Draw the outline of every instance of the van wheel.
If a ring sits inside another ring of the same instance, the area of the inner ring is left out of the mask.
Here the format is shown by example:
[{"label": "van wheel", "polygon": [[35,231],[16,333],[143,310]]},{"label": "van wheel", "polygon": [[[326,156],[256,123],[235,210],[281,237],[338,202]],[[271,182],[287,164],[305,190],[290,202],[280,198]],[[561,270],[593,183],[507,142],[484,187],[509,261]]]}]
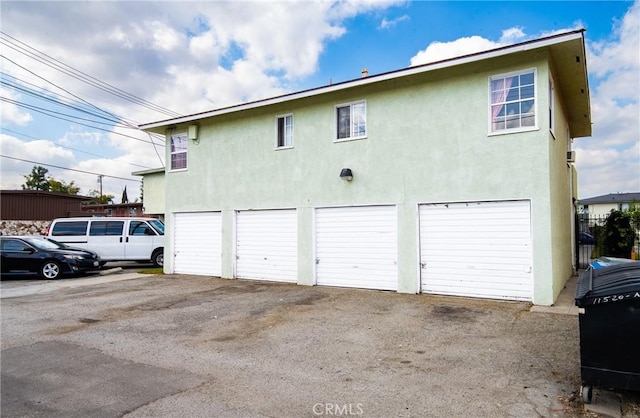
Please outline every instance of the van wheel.
[{"label": "van wheel", "polygon": [[158,249],[157,251],[156,249],[152,255],[151,261],[152,261],[155,267],[161,267],[163,266],[164,256],[163,249]]},{"label": "van wheel", "polygon": [[60,277],[62,272],[61,267],[59,263],[55,261],[47,261],[41,266],[40,273],[42,277],[48,280],[54,280]]}]

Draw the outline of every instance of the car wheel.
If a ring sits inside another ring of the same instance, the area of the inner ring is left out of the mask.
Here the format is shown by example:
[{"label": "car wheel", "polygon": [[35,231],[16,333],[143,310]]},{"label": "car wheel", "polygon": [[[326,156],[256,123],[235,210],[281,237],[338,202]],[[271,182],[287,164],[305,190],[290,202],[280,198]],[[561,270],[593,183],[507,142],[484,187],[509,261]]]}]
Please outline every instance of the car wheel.
[{"label": "car wheel", "polygon": [[159,249],[159,250],[154,251],[151,261],[152,261],[155,267],[161,267],[163,266],[164,256],[163,249]]},{"label": "car wheel", "polygon": [[57,279],[61,276],[62,272],[61,266],[58,262],[54,261],[46,261],[42,266],[40,272],[42,277],[49,280],[53,280]]}]

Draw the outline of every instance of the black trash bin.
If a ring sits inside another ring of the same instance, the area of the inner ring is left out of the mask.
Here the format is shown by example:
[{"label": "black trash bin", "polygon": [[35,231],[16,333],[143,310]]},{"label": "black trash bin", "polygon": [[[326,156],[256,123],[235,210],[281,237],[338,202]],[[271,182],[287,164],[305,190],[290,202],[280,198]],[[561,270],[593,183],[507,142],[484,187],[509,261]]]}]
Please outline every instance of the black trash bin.
[{"label": "black trash bin", "polygon": [[578,279],[575,301],[576,305],[581,308],[579,318],[581,374],[582,386],[581,391],[583,399],[588,404],[591,400],[592,386],[622,390],[640,391],[640,262],[630,262],[599,268],[589,267]]}]

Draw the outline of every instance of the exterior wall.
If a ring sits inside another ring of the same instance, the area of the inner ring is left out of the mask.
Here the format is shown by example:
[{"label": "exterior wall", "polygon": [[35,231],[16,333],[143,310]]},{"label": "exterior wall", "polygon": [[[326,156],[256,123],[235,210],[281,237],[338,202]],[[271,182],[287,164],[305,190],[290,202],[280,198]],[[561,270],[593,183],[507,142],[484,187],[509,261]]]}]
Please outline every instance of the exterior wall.
[{"label": "exterior wall", "polygon": [[[396,204],[398,213],[398,248],[399,292],[419,293],[418,204],[426,203],[530,199],[532,207],[533,237],[534,304],[551,304],[558,284],[568,277],[565,256],[554,256],[554,245],[567,238],[568,191],[569,185],[564,144],[550,138],[547,119],[548,76],[546,52],[539,50],[417,75],[217,117],[214,124],[200,121],[199,142],[188,143],[188,170],[166,173],[166,223],[168,232],[173,228],[172,213],[188,211],[222,211],[223,277],[233,278],[233,251],[234,211],[242,209],[298,208],[298,259],[300,284],[314,284],[313,207]],[[514,134],[488,135],[488,78],[494,74],[537,68],[538,130]],[[334,143],[335,105],[363,99],[367,101],[367,139]],[[294,114],[294,149],[275,150],[275,116],[287,113]],[[339,174],[343,167],[350,167],[355,175],[352,182],[341,181]],[[165,271],[172,272],[172,257],[166,257]],[[166,254],[173,254],[172,242],[168,239]],[[186,126],[177,126],[176,132],[186,131]],[[563,255],[571,247],[567,244],[561,250]],[[553,266],[561,259],[563,267]]]},{"label": "exterior wall", "polygon": [[81,211],[82,202],[90,200],[90,197],[40,191],[24,190],[3,190],[0,194],[0,198],[1,202],[0,207],[1,212],[0,219],[5,220],[20,220],[24,221],[29,220],[33,221],[40,220],[50,221],[59,217],[66,217]]},{"label": "exterior wall", "polygon": [[618,210],[621,204],[618,203],[603,203],[599,204],[588,204],[588,212],[590,217],[604,217],[608,216],[611,210]]},{"label": "exterior wall", "polygon": [[157,216],[159,215],[164,216],[165,210],[165,171],[150,173],[144,175],[144,188],[143,193],[144,215],[149,216]]},{"label": "exterior wall", "polygon": [[[556,83],[554,97],[555,101],[554,107],[555,128],[551,131],[548,118],[546,116],[540,128],[548,131],[550,175],[549,181],[550,189],[549,213],[550,219],[550,245],[543,246],[550,261],[550,269],[548,273],[552,279],[551,287],[542,283],[537,283],[538,288],[536,293],[538,297],[537,302],[544,305],[551,305],[563,289],[566,282],[574,273],[575,255],[573,248],[575,243],[573,227],[574,219],[573,186],[573,165],[567,162],[566,155],[568,139],[568,121],[563,107],[562,92],[561,86]],[[549,95],[542,97],[547,109]]]}]

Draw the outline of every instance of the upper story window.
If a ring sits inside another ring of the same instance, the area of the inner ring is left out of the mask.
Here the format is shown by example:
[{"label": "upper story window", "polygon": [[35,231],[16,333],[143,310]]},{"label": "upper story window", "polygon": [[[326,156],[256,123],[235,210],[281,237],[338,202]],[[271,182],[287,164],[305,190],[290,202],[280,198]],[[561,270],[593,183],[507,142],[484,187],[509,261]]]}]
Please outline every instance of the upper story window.
[{"label": "upper story window", "polygon": [[491,77],[489,82],[490,92],[490,133],[524,130],[536,129],[536,118],[535,85],[536,73],[534,69],[521,72],[495,76]]},{"label": "upper story window", "polygon": [[366,101],[360,101],[352,103],[336,106],[336,141],[345,140],[365,138],[367,133],[366,130]]},{"label": "upper story window", "polygon": [[172,134],[170,138],[170,170],[179,170],[187,168],[187,133]]},{"label": "upper story window", "polygon": [[288,115],[280,116],[276,118],[276,148],[289,148],[293,147],[293,115]]}]

